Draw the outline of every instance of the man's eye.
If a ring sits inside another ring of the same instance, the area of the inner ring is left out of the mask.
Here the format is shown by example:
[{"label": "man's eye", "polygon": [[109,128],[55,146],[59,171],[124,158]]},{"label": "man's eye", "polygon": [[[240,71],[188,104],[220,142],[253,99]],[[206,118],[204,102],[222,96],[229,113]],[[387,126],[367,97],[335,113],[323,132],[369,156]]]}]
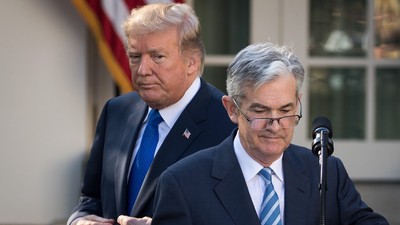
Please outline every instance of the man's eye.
[{"label": "man's eye", "polygon": [[252,110],[251,113],[254,117],[258,117],[259,118],[263,117],[267,117],[266,111],[264,110]]},{"label": "man's eye", "polygon": [[152,56],[154,61],[157,62],[161,62],[165,57],[166,56],[159,54],[154,55]]},{"label": "man's eye", "polygon": [[253,112],[256,114],[260,114],[265,113],[265,110],[254,110]]},{"label": "man's eye", "polygon": [[281,114],[285,115],[286,114],[290,113],[292,110],[283,109],[279,111],[281,111]]},{"label": "man's eye", "polygon": [[140,56],[132,55],[130,56],[129,57],[131,63],[136,63],[140,62]]}]

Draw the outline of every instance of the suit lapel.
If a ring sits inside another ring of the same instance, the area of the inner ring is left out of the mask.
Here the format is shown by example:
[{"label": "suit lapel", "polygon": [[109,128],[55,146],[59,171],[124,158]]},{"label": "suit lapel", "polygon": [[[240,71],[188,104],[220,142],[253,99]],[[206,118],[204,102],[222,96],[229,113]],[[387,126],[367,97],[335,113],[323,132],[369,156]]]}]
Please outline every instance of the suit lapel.
[{"label": "suit lapel", "polygon": [[128,212],[127,207],[127,175],[129,171],[130,164],[132,156],[136,138],[140,130],[142,122],[146,114],[147,110],[147,105],[142,101],[140,101],[137,107],[135,107],[128,119],[121,142],[120,149],[115,168],[115,187],[116,201],[117,211],[118,215],[124,214],[125,216]]},{"label": "suit lapel", "polygon": [[233,138],[236,132],[233,132],[233,134],[221,144],[222,148],[216,152],[215,158],[212,170],[212,176],[222,181],[215,187],[215,192],[234,222],[239,225],[259,224],[260,222],[255,210],[244,179],[243,174],[233,149]]},{"label": "suit lapel", "polygon": [[[312,165],[304,165],[304,162],[300,158],[296,156],[295,151],[296,151],[295,146],[291,145],[284,153],[283,161],[283,165],[285,184],[285,224],[307,225],[306,217],[307,217],[308,210],[310,207],[310,197],[311,187],[312,183],[310,178],[305,173],[306,167]],[[319,168],[313,168],[317,170]]]}]

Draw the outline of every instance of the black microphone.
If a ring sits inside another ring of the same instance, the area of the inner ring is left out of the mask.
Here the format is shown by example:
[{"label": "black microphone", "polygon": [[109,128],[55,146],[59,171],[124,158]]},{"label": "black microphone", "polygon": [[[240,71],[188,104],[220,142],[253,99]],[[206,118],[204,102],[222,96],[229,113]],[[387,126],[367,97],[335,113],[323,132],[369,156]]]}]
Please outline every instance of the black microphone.
[{"label": "black microphone", "polygon": [[312,127],[312,134],[313,140],[312,147],[312,151],[315,156],[319,157],[320,169],[320,182],[319,186],[320,192],[320,225],[326,225],[326,202],[327,180],[327,157],[333,153],[333,143],[331,139],[333,134],[332,129],[331,123],[329,119],[325,117],[319,117],[313,120]]},{"label": "black microphone", "polygon": [[319,156],[320,154],[321,148],[323,144],[325,148],[326,146],[328,157],[332,154],[334,149],[333,145],[333,141],[331,139],[333,134],[332,129],[331,123],[329,119],[325,117],[318,117],[313,121],[312,126],[312,134],[313,140],[312,147],[312,151],[314,155]]}]

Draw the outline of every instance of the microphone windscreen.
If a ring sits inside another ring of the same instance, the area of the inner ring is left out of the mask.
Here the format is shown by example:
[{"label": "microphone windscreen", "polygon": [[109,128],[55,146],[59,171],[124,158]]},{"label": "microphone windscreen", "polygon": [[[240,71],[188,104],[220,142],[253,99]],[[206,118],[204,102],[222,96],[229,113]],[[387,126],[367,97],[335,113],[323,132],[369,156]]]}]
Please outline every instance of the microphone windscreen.
[{"label": "microphone windscreen", "polygon": [[314,139],[316,135],[316,130],[319,128],[326,128],[329,132],[328,137],[331,138],[332,138],[332,133],[333,135],[331,123],[329,119],[325,117],[318,117],[314,119],[312,125],[312,135]]}]

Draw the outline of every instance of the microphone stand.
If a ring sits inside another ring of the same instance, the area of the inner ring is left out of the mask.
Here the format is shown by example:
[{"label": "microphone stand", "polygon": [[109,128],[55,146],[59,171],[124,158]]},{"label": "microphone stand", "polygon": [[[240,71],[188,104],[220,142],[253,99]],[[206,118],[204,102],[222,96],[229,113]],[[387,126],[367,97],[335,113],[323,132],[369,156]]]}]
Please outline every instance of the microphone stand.
[{"label": "microphone stand", "polygon": [[320,192],[320,225],[325,225],[326,223],[326,202],[327,180],[327,157],[329,156],[328,151],[329,146],[328,145],[328,134],[325,130],[321,130],[320,132],[321,142],[321,147],[319,156],[320,170],[320,182],[319,186]]}]

